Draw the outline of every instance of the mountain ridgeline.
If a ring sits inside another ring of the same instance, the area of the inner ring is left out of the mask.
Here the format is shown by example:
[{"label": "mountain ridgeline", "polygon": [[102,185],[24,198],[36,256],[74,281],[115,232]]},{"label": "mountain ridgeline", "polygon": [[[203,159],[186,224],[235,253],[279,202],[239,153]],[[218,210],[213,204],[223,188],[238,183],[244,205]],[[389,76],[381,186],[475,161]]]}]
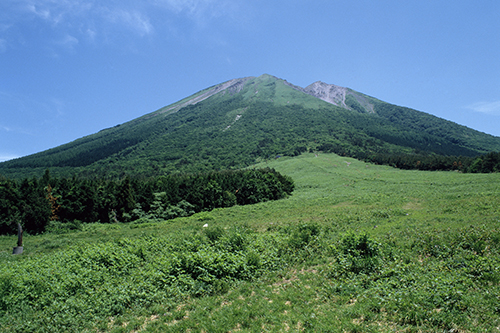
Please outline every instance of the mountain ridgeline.
[{"label": "mountain ridgeline", "polygon": [[316,82],[303,89],[284,80],[266,74],[261,76],[235,79],[210,87],[180,101],[128,122],[36,154],[0,163],[0,175],[11,178],[42,175],[47,168],[52,174],[63,176],[79,175],[91,177],[102,176],[113,178],[129,175],[155,176],[160,174],[203,172],[212,170],[239,169],[259,161],[284,156],[294,156],[306,151],[323,151],[401,167],[409,159],[411,166],[438,165],[444,163],[444,170],[449,165],[461,166],[472,162],[474,157],[494,151],[500,151],[500,137],[495,137],[419,111],[387,103],[347,88]]}]

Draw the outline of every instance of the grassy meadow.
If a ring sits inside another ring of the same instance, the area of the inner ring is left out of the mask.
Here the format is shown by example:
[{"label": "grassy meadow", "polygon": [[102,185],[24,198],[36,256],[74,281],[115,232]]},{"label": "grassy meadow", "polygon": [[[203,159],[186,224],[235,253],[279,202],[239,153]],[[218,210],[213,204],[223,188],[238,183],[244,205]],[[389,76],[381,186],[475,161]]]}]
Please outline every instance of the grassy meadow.
[{"label": "grassy meadow", "polygon": [[236,206],[167,221],[146,223],[86,224],[81,230],[60,234],[24,235],[24,254],[11,255],[18,237],[0,236],[0,331],[5,332],[405,332],[500,332],[500,174],[463,174],[455,172],[407,171],[369,164],[332,154],[304,154],[299,156],[262,162],[254,167],[271,167],[293,178],[296,186],[293,195],[286,199],[246,206]]}]

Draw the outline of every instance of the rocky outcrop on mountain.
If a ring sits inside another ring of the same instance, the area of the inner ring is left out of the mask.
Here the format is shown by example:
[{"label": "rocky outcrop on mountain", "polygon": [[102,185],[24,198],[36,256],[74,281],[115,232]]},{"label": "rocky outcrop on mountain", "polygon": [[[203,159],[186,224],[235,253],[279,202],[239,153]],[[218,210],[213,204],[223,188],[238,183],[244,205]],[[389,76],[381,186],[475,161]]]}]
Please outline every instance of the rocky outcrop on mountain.
[{"label": "rocky outcrop on mountain", "polygon": [[332,104],[346,108],[348,108],[345,102],[347,90],[347,88],[325,83],[320,81],[317,81],[303,89],[305,92],[313,96]]},{"label": "rocky outcrop on mountain", "polygon": [[332,84],[328,84],[320,81],[317,81],[303,89],[303,91],[322,100],[340,107],[364,113],[374,113],[374,105],[363,95],[355,92],[350,89]]}]

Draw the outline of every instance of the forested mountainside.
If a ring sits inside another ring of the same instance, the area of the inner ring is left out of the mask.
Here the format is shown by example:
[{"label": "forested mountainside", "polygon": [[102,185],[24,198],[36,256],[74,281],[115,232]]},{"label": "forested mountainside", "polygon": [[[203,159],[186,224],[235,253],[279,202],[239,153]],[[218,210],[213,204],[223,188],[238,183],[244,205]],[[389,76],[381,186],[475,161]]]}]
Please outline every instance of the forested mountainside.
[{"label": "forested mountainside", "polygon": [[203,90],[178,102],[133,120],[46,151],[6,162],[0,163],[0,175],[10,178],[19,178],[42,175],[47,168],[54,175],[67,176],[76,175],[116,178],[125,175],[155,176],[165,174],[241,168],[259,161],[286,155],[292,156],[307,151],[326,151],[367,160],[383,160],[382,156],[416,156],[418,160],[438,156],[453,164],[460,165],[472,163],[472,157],[500,150],[500,138],[489,135],[419,111],[387,103],[347,88],[316,82],[305,88],[298,87],[284,80],[268,75],[231,80]]}]

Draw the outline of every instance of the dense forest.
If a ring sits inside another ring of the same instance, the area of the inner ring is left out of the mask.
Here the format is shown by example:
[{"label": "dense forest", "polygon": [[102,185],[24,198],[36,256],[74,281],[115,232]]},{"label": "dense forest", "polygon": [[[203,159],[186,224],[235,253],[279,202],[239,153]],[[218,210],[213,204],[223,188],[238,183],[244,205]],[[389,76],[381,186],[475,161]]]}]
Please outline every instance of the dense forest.
[{"label": "dense forest", "polygon": [[28,233],[38,233],[49,230],[80,228],[83,222],[127,222],[141,220],[164,220],[210,210],[215,208],[251,204],[263,201],[282,199],[294,191],[294,182],[290,177],[282,175],[272,168],[234,171],[227,171],[190,174],[180,174],[167,176],[144,178],[128,176],[118,180],[52,177],[48,169],[40,179],[35,177],[18,181],[0,178],[0,234],[14,233],[17,225],[20,221]]},{"label": "dense forest", "polygon": [[474,158],[465,156],[454,156],[432,155],[415,154],[411,155],[383,154],[375,154],[371,156],[364,157],[363,161],[372,162],[377,164],[393,166],[402,169],[413,170],[444,171],[459,171],[469,173],[483,173],[500,172],[500,153],[495,152],[491,152]]},{"label": "dense forest", "polygon": [[[400,153],[375,153],[355,152],[341,153],[341,155],[356,158],[363,161],[382,165],[387,165],[401,169],[410,170],[443,171],[458,171],[466,173],[483,173],[500,172],[500,152],[492,152],[475,157],[463,156],[450,156],[425,153],[404,154]],[[322,152],[336,152],[335,147],[328,145],[320,146]]]}]

